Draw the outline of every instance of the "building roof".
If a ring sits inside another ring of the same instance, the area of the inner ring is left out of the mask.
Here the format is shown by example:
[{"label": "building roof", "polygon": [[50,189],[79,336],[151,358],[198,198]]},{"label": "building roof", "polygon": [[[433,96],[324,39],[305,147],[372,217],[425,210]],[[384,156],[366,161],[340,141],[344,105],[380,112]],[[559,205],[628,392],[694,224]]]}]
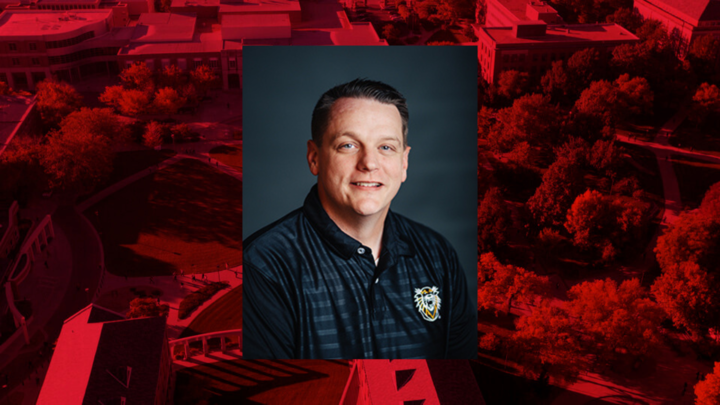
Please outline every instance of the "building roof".
[{"label": "building roof", "polygon": [[152,42],[148,43],[140,42],[134,42],[120,49],[119,55],[173,55],[195,53],[219,53],[223,48],[223,43],[220,30],[207,33],[195,33],[191,40],[183,42]]},{"label": "building roof", "polygon": [[[165,317],[157,317],[125,320],[118,314],[104,308],[91,304],[68,319],[62,329],[38,399],[38,404],[76,403],[107,403],[122,396],[130,403],[152,403],[158,380],[165,333]],[[117,380],[128,382],[127,387]]]},{"label": "building roof", "polygon": [[[219,8],[219,15],[227,14],[248,13],[258,14],[267,13],[290,12],[300,12],[301,9],[299,0],[248,0],[243,2],[235,2],[229,3],[221,2]],[[178,1],[187,1],[185,0],[175,0]],[[175,6],[174,1],[172,6]],[[225,18],[223,15],[221,19]]]},{"label": "building roof", "polygon": [[101,21],[111,18],[112,10],[96,10],[74,10],[65,12],[33,10],[6,10],[0,14],[0,37],[40,36],[50,34],[57,34],[71,32],[79,28]]},{"label": "building roof", "polygon": [[525,21],[529,21],[530,19],[527,15],[527,9],[528,5],[540,13],[557,13],[557,11],[546,2],[537,0],[497,0],[498,3],[503,6],[515,16],[518,20]]},{"label": "building roof", "polygon": [[513,35],[513,27],[478,27],[483,32],[499,45],[528,44],[556,44],[587,43],[589,47],[592,42],[612,41],[618,41],[622,42],[639,40],[634,34],[619,25],[613,23],[611,24],[585,24],[563,25],[548,25],[546,31],[545,35],[519,38]]},{"label": "building roof", "polygon": [[131,42],[138,42],[149,43],[158,42],[179,42],[192,41],[195,32],[196,16],[193,14],[175,13],[142,13],[135,27],[134,34]]},{"label": "building roof", "polygon": [[644,0],[644,1],[657,7],[667,12],[667,13],[696,24],[701,21],[707,21],[720,20],[720,1],[716,0]]}]

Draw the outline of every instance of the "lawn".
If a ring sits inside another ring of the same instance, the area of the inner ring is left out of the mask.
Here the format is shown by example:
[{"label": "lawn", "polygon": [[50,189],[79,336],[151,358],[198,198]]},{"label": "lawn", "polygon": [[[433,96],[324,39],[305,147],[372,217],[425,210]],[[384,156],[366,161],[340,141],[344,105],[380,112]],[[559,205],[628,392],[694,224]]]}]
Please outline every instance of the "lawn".
[{"label": "lawn", "polygon": [[700,203],[706,191],[714,184],[720,181],[720,164],[714,163],[692,158],[679,156],[676,155],[671,158],[678,182],[681,194],[682,205],[696,208]]},{"label": "lawn", "polygon": [[176,389],[174,396],[176,404],[221,403],[234,403],[339,404],[350,370],[347,360],[295,360],[291,361],[273,360],[236,360],[182,369],[177,372]]},{"label": "lawn", "polygon": [[191,323],[185,328],[180,337],[181,338],[202,334],[219,331],[238,329],[242,329],[242,305],[243,293],[242,286],[238,286],[225,294],[201,313],[197,315]]},{"label": "lawn", "polygon": [[103,189],[147,168],[160,163],[176,154],[174,150],[165,149],[158,151],[150,149],[117,152],[113,161],[113,169],[108,179],[96,187],[95,190],[78,198],[79,201],[85,200]]},{"label": "lawn", "polygon": [[105,262],[109,271],[116,275],[145,276],[169,275],[181,269],[187,274],[211,272],[228,264],[231,268],[242,263],[242,184],[237,179],[194,159],[183,159],[128,186],[88,209],[86,214],[100,234],[105,254]]},{"label": "lawn", "polygon": [[237,145],[224,145],[216,147],[210,150],[210,156],[215,159],[242,172],[242,165],[243,161],[242,156],[242,144]]}]

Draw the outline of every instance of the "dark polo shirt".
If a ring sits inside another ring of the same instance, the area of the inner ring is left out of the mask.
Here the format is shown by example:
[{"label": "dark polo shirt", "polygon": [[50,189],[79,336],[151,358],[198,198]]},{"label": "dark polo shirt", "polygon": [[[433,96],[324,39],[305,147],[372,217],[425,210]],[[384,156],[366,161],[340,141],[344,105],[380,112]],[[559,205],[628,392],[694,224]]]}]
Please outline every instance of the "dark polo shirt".
[{"label": "dark polo shirt", "polygon": [[243,358],[403,358],[475,358],[477,344],[476,307],[468,295],[465,275],[461,268],[455,251],[445,238],[426,227],[390,211],[385,221],[379,265],[375,265],[371,249],[341,231],[322,208],[315,185],[306,198],[304,206],[244,240],[243,265]]}]

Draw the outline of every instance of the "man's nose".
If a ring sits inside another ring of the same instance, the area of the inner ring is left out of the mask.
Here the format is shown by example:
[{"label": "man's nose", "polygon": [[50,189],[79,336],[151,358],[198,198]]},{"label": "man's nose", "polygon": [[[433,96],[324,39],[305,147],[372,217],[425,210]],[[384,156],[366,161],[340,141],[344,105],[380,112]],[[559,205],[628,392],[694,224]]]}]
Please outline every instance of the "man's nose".
[{"label": "man's nose", "polygon": [[358,169],[362,171],[371,171],[376,170],[379,166],[378,161],[378,157],[376,152],[371,150],[362,150],[360,158],[358,162]]}]

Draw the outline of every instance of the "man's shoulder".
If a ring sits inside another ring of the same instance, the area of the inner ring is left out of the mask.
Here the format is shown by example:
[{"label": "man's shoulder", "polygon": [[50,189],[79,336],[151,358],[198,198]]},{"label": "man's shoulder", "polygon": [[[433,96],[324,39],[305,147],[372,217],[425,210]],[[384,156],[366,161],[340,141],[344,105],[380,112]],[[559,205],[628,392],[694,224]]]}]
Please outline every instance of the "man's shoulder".
[{"label": "man's shoulder", "polygon": [[449,241],[440,233],[425,225],[399,214],[393,212],[393,218],[397,232],[402,236],[400,237],[406,239],[410,242],[417,248],[435,247],[447,250],[454,250]]},{"label": "man's shoulder", "polygon": [[278,220],[257,231],[243,241],[243,261],[257,266],[261,263],[268,260],[274,260],[280,257],[286,256],[293,248],[296,244],[298,235],[304,225],[305,219],[302,209],[296,209]]}]

